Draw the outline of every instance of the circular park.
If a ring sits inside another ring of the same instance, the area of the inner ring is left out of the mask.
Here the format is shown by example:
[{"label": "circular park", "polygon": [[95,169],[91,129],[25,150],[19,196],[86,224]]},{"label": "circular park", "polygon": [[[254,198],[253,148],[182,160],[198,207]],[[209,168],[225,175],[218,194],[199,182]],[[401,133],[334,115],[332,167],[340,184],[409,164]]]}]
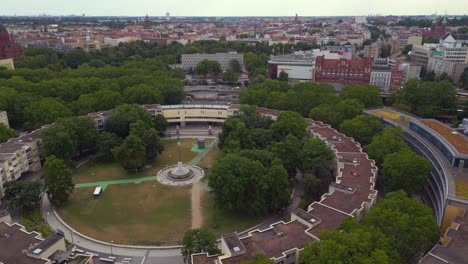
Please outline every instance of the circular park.
[{"label": "circular park", "polygon": [[[179,143],[176,139],[163,140],[164,150],[152,163],[145,166],[144,170],[134,174],[129,173],[116,162],[109,162],[91,161],[80,167],[73,173],[74,191],[68,202],[56,210],[60,218],[77,231],[85,235],[101,241],[112,241],[117,244],[164,246],[181,244],[184,233],[191,228],[205,227],[217,235],[235,231],[241,231],[260,223],[263,219],[226,212],[215,208],[213,198],[209,192],[204,173],[209,169],[220,152],[217,145],[217,140],[210,138],[205,139],[205,147],[200,149],[197,138],[182,138]],[[95,193],[97,188],[102,189],[101,193]]]}]

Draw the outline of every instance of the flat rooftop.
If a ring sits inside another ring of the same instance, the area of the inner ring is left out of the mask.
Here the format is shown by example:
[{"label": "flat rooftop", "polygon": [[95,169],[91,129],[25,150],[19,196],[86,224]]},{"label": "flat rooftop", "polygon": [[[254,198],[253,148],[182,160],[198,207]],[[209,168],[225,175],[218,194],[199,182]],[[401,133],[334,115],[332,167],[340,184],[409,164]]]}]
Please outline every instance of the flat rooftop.
[{"label": "flat rooftop", "polygon": [[275,224],[272,228],[261,231],[252,231],[250,236],[240,239],[246,250],[245,254],[224,259],[222,259],[223,264],[233,264],[252,259],[254,254],[259,253],[264,255],[270,258],[275,257],[277,258],[281,256],[283,252],[287,251],[293,248],[302,248],[305,244],[313,239],[312,237],[304,232],[308,227],[297,221],[293,221],[288,223],[281,223]]},{"label": "flat rooftop", "polygon": [[[444,239],[447,243],[444,245],[437,244],[421,261],[421,263],[430,264],[435,263],[467,263],[468,257],[468,203],[452,200],[447,200],[447,204],[455,207],[461,209],[459,213],[455,218],[450,228],[446,231]],[[440,262],[440,260],[446,261],[444,262]]]},{"label": "flat rooftop", "polygon": [[443,138],[459,153],[464,155],[468,155],[468,139],[457,131],[443,124],[438,121],[431,119],[424,119],[418,121],[432,130],[437,134]]},{"label": "flat rooftop", "polygon": [[42,264],[47,263],[47,261],[33,258],[26,256],[23,252],[23,250],[28,250],[30,246],[41,242],[42,240],[38,238],[39,235],[35,233],[29,234],[23,231],[21,226],[15,224],[11,225],[11,226],[5,223],[0,223],[0,262],[7,264]]}]

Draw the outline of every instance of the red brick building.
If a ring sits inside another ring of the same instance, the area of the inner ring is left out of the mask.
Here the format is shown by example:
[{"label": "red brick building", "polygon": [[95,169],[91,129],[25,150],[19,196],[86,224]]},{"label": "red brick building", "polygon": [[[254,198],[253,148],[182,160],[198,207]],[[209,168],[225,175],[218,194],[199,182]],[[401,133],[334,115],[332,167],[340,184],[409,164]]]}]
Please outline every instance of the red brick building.
[{"label": "red brick building", "polygon": [[318,56],[316,59],[315,81],[320,82],[340,83],[345,84],[369,84],[372,66],[373,62],[373,58],[355,59],[325,59],[324,56]]},{"label": "red brick building", "polygon": [[18,43],[16,43],[15,39],[13,35],[14,34],[9,34],[5,27],[2,25],[0,25],[0,58],[11,58],[15,59],[23,56],[24,54],[23,50],[22,49]]}]

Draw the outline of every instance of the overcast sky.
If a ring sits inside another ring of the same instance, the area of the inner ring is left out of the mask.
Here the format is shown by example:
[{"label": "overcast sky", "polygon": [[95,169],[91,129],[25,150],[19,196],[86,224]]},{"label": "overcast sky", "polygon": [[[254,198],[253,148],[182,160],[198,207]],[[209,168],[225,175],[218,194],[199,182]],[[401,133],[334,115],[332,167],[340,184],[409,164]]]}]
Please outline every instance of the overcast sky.
[{"label": "overcast sky", "polygon": [[31,15],[46,14],[53,15],[86,14],[86,16],[96,16],[103,15],[116,16],[120,15],[127,16],[143,16],[147,14],[151,16],[163,16],[166,12],[170,12],[171,16],[294,16],[297,12],[298,16],[347,16],[375,14],[390,15],[415,15],[419,14],[426,15],[433,14],[436,10],[439,15],[444,13],[462,15],[468,12],[468,0],[462,0],[280,0],[156,0],[0,0],[0,15]]}]

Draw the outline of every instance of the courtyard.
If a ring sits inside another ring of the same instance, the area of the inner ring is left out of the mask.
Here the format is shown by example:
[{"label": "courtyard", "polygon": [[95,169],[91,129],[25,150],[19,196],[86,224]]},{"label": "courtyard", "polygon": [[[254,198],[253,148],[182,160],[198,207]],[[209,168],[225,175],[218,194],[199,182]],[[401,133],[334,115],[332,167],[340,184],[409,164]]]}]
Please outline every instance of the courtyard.
[{"label": "courtyard", "polygon": [[[262,219],[227,213],[214,207],[214,203],[208,188],[206,179],[190,186],[167,186],[156,181],[156,175],[158,171],[167,165],[177,164],[178,155],[176,140],[165,140],[165,151],[151,164],[146,167],[144,171],[134,174],[129,174],[116,163],[92,162],[75,171],[73,177],[75,189],[68,203],[57,210],[62,219],[79,232],[83,234],[99,240],[108,242],[113,241],[118,244],[163,246],[180,244],[185,232],[191,228],[206,227],[214,232],[217,236],[227,232],[241,231],[260,223]],[[220,152],[212,138],[206,140],[206,151],[202,152],[195,147],[196,139],[181,139],[182,160],[187,164],[196,165],[209,169]],[[96,199],[92,195],[94,188],[99,185],[103,187],[104,193],[100,198]]]}]

